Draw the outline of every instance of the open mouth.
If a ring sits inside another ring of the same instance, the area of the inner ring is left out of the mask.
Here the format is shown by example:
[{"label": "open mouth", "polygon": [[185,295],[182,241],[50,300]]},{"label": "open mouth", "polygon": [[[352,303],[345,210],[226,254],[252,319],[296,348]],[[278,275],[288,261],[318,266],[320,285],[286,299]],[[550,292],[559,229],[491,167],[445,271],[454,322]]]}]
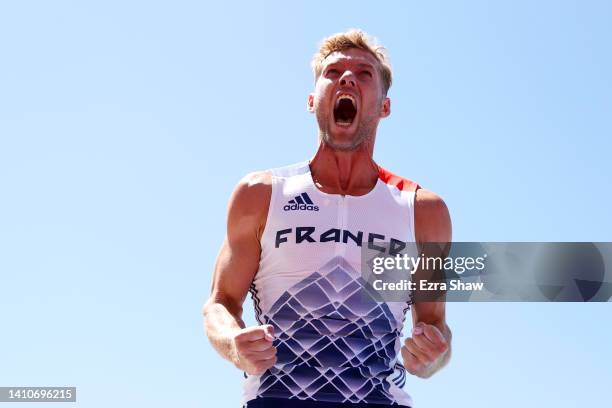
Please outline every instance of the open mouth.
[{"label": "open mouth", "polygon": [[353,96],[346,94],[341,94],[336,101],[333,112],[336,125],[345,127],[349,127],[353,122],[355,118],[357,113],[357,109],[355,100]]}]

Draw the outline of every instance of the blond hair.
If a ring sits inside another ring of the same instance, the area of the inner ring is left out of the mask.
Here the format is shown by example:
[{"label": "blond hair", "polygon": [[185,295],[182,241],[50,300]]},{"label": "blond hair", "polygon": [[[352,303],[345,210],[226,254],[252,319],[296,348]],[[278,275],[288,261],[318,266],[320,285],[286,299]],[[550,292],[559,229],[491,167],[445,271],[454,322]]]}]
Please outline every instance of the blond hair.
[{"label": "blond hair", "polygon": [[392,83],[392,72],[388,57],[385,48],[381,45],[376,44],[376,41],[365,32],[358,29],[351,29],[345,32],[334,34],[322,40],[318,51],[313,57],[311,64],[316,81],[320,75],[323,67],[323,62],[331,53],[345,50],[351,48],[356,48],[367,51],[377,59],[378,63],[378,71],[383,84],[384,94],[386,95]]}]

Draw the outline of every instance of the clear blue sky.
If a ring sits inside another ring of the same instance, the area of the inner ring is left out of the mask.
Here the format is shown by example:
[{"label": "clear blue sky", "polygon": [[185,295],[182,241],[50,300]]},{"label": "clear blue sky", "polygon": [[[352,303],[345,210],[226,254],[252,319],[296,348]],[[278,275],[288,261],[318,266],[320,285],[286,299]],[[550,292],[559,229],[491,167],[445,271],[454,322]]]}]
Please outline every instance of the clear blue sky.
[{"label": "clear blue sky", "polygon": [[[247,172],[309,159],[316,145],[316,125],[304,107],[313,83],[308,63],[319,41],[326,35],[352,27],[364,28],[389,48],[396,78],[390,93],[393,114],[380,125],[375,157],[382,165],[440,194],[450,207],[456,241],[612,241],[612,167],[609,156],[612,149],[612,4],[605,1],[451,1],[354,2],[213,2],[24,1],[2,3],[0,11],[0,385],[76,385],[80,407],[239,407],[241,374],[215,354],[202,333],[200,309],[209,291],[213,262],[224,234],[225,204],[234,185]],[[448,320],[454,332],[454,356],[450,366],[428,381],[409,377],[406,387],[418,407],[553,407],[602,406],[608,404],[612,362],[610,304],[561,304],[477,303],[448,305]],[[250,300],[246,309],[249,322],[253,321]]]}]

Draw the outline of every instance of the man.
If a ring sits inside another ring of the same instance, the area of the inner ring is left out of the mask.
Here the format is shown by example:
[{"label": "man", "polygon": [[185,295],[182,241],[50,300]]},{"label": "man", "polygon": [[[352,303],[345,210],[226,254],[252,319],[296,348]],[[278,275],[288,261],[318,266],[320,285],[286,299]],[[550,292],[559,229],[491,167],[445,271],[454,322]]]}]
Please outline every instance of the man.
[{"label": "man", "polygon": [[[317,408],[411,406],[411,398],[403,390],[405,371],[423,378],[429,377],[447,363],[450,357],[451,332],[446,323],[444,302],[381,302],[365,295],[360,273],[361,251],[366,245],[371,248],[390,240],[420,244],[427,242],[451,242],[451,225],[448,210],[440,197],[384,169],[373,161],[373,152],[378,122],[390,114],[390,99],[386,96],[391,83],[391,71],[383,48],[374,44],[363,31],[353,30],[326,38],[313,60],[315,91],[308,96],[307,110],[315,114],[319,128],[319,146],[313,158],[305,163],[248,175],[236,187],[229,204],[226,238],[217,259],[210,298],[204,308],[206,332],[215,350],[245,373],[243,401],[246,407],[313,407]],[[242,306],[248,291],[252,294],[258,325],[247,328],[242,320]],[[412,306],[413,332],[402,344],[400,339],[405,313]],[[397,360],[401,349],[403,365]]]}]

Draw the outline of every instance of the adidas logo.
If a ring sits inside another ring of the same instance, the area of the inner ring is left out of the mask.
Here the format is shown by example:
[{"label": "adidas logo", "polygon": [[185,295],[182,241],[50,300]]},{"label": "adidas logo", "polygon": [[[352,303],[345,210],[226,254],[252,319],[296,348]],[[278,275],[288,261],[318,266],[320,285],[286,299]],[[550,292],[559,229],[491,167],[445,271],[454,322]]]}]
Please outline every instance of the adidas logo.
[{"label": "adidas logo", "polygon": [[302,193],[291,200],[289,200],[287,204],[283,207],[284,211],[302,210],[311,211],[319,211],[319,207],[315,205],[308,195],[306,193]]}]

